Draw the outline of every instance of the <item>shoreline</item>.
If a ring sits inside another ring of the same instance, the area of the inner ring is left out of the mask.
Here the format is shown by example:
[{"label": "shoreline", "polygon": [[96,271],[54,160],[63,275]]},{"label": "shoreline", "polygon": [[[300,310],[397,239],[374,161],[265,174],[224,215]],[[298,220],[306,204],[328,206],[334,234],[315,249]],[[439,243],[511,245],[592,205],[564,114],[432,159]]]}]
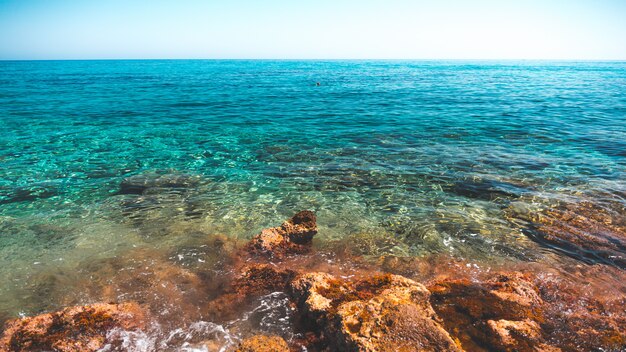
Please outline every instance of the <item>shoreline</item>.
[{"label": "shoreline", "polygon": [[[119,301],[113,305],[99,303],[8,322],[0,344],[7,350],[37,350],[32,346],[45,346],[62,351],[95,350],[108,346],[113,350],[151,341],[154,350],[188,347],[214,350],[265,351],[268,344],[279,350],[318,350],[375,351],[402,344],[409,350],[418,345],[427,350],[458,350],[549,351],[591,350],[598,347],[616,351],[626,346],[626,336],[620,328],[626,321],[622,308],[626,297],[608,297],[583,286],[584,278],[594,276],[596,280],[626,278],[624,271],[601,264],[575,266],[569,279],[538,263],[521,264],[516,267],[481,269],[478,265],[449,258],[410,258],[386,257],[373,264],[368,258],[350,255],[329,260],[328,253],[317,251],[312,240],[318,231],[314,212],[300,212],[280,226],[263,230],[246,244],[218,236],[205,244],[222,250],[220,274],[212,277],[163,262],[152,261],[153,277],[147,278],[148,289],[167,300]],[[183,326],[192,327],[193,321],[213,327],[226,327],[227,334],[208,334],[168,341],[167,336]],[[124,284],[123,279],[102,293],[113,297]],[[189,293],[194,291],[197,301],[190,301]],[[61,320],[61,328],[50,325]],[[127,283],[139,279],[130,275]],[[78,325],[77,314],[84,316]]]}]

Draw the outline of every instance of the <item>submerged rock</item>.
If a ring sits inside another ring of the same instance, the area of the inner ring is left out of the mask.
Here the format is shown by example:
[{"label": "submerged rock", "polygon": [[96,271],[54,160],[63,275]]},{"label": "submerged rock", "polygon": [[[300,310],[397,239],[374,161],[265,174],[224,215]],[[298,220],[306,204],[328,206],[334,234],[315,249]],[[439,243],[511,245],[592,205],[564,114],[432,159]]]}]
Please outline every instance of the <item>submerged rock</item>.
[{"label": "submerged rock", "polygon": [[519,185],[508,182],[491,179],[472,179],[458,182],[448,189],[452,192],[463,197],[485,200],[494,200],[500,198],[510,199],[513,198],[517,198],[529,192],[529,190]]},{"label": "submerged rock", "polygon": [[289,348],[286,342],[282,338],[277,336],[259,335],[254,336],[246,339],[240,343],[235,352],[289,352]]},{"label": "submerged rock", "polygon": [[59,190],[55,187],[51,185],[33,185],[28,187],[23,187],[15,189],[4,189],[0,188],[0,205],[18,202],[32,201],[54,197],[60,194]]},{"label": "submerged rock", "polygon": [[0,341],[0,350],[5,351],[82,351],[95,351],[101,349],[107,342],[107,333],[113,329],[118,328],[126,330],[137,330],[145,327],[146,322],[143,310],[135,303],[111,304],[98,303],[91,305],[66,308],[62,311],[14,320],[7,323],[5,330]]},{"label": "submerged rock", "polygon": [[248,253],[259,254],[263,254],[275,257],[281,257],[288,254],[306,253],[310,248],[313,238],[317,233],[316,215],[311,211],[304,210],[297,213],[290,219],[284,222],[281,226],[265,229],[251,239],[247,247]]},{"label": "submerged rock", "polygon": [[595,263],[599,262],[616,266],[620,268],[626,268],[626,208],[623,204],[615,203],[609,203],[604,206],[586,201],[570,203],[532,213],[525,213],[510,209],[507,214],[514,220],[521,220],[527,223],[527,233],[530,238],[541,244],[557,250],[564,254],[589,263]]},{"label": "submerged rock", "polygon": [[133,175],[122,180],[120,187],[119,194],[135,194],[140,195],[152,190],[164,189],[173,190],[182,190],[191,188],[197,186],[200,182],[199,176],[183,174],[165,174],[147,173],[143,174]]},{"label": "submerged rock", "polygon": [[309,326],[315,332],[321,332],[322,336],[317,344],[332,350],[355,351],[461,351],[457,345],[439,323],[436,315],[429,302],[430,293],[424,286],[409,279],[400,276],[384,274],[353,281],[338,280],[329,274],[321,273],[307,273],[294,280],[291,286],[293,295]]}]

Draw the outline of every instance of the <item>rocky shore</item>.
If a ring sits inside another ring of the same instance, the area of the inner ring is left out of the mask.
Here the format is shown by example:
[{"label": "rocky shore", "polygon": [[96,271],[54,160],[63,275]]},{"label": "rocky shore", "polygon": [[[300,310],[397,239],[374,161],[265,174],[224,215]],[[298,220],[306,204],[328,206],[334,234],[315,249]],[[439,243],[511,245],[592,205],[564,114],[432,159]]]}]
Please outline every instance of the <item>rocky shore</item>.
[{"label": "rocky shore", "polygon": [[[347,272],[339,261],[321,266],[312,241],[317,232],[316,214],[302,210],[279,226],[263,230],[244,245],[232,245],[233,250],[223,252],[229,276],[218,284],[220,293],[208,299],[201,310],[203,319],[218,323],[238,319],[244,308],[265,295],[280,294],[290,314],[290,335],[251,332],[239,342],[226,346],[210,341],[199,341],[195,344],[204,350],[255,351],[587,351],[626,351],[626,293],[620,297],[591,296],[582,294],[587,289],[530,266],[501,270],[488,270],[479,275],[468,275],[462,271],[469,266],[459,263],[459,272],[450,271],[432,276],[423,282],[417,277],[404,277],[405,268],[425,266],[436,271],[429,259],[392,257],[383,258],[376,264],[365,263]],[[119,337],[119,331],[141,332],[148,329],[153,309],[148,302],[100,303],[66,308],[60,311],[6,322],[0,341],[0,351],[112,351],[129,349]],[[564,241],[561,222],[546,221],[548,214],[563,221],[573,217],[574,208],[539,215],[545,240]],[[599,213],[593,220],[592,226],[603,224],[608,256],[620,244],[610,240],[623,234],[622,228],[604,221]],[[184,277],[188,285],[205,286],[207,281],[186,270],[183,275],[169,272],[156,278]],[[143,188],[129,184],[127,192],[144,192]],[[610,267],[618,275],[624,275],[620,261],[618,267]],[[593,265],[579,268],[593,276]],[[572,225],[591,226],[578,218]],[[359,262],[361,258],[355,257],[344,260]]]}]

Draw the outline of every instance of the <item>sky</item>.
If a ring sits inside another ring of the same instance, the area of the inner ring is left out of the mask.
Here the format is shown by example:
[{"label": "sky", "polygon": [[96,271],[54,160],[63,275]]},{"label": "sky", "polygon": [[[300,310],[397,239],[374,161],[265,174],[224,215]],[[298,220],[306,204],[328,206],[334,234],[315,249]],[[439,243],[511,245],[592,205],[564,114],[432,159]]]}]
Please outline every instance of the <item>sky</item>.
[{"label": "sky", "polygon": [[626,60],[626,0],[393,0],[170,0],[0,0],[0,59],[149,59],[153,58],[244,59],[556,59],[579,60]]}]

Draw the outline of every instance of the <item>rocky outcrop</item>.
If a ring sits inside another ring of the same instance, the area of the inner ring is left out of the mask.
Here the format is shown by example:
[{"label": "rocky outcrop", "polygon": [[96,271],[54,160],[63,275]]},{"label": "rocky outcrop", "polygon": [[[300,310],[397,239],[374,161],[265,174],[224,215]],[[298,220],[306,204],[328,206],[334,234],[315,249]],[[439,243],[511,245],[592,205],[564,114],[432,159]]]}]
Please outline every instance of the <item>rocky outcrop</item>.
[{"label": "rocky outcrop", "polygon": [[[192,266],[178,255],[188,253],[190,249],[182,246],[169,254],[166,260],[145,249],[134,250],[131,262],[115,260],[90,263],[98,269],[90,278],[90,286],[105,299],[115,299],[119,292],[151,309],[151,318],[159,320],[159,329],[179,329],[182,320],[203,321],[243,336],[262,333],[246,339],[239,344],[237,351],[278,351],[301,350],[324,351],[565,351],[626,351],[626,318],[623,311],[626,299],[613,284],[626,278],[624,271],[614,266],[598,265],[568,267],[567,275],[538,266],[516,264],[517,271],[502,272],[494,268],[467,271],[468,263],[444,257],[383,257],[374,265],[351,255],[348,260],[328,260],[327,253],[311,251],[313,237],[317,232],[315,213],[303,210],[280,226],[264,230],[243,247],[216,236],[212,245],[207,238],[200,239],[208,252],[218,252],[227,259],[211,264],[212,260],[202,260]],[[111,341],[120,330],[139,330],[145,327],[144,313],[136,303],[118,304],[94,304],[9,322],[0,341],[0,351],[95,351],[106,345],[116,348],[121,342]],[[188,335],[190,346],[213,349],[233,348],[236,340],[210,336],[212,330]],[[613,231],[622,231],[621,225],[608,221],[600,214],[591,214],[580,224],[589,224],[590,219]],[[612,280],[594,292],[588,292],[588,277]],[[429,280],[427,287],[404,276]],[[114,276],[116,280],[103,286],[95,284]],[[381,273],[380,269],[404,275]],[[194,251],[193,264],[199,258]]]},{"label": "rocky outcrop", "polygon": [[116,327],[126,330],[137,330],[145,327],[146,322],[143,310],[136,303],[110,304],[104,304],[100,303],[86,306],[70,307],[58,312],[44,314],[32,317],[23,318],[8,322],[0,342],[0,351],[61,351],[66,352],[75,351],[79,352],[90,351],[97,351],[107,343],[107,333]]},{"label": "rocky outcrop", "polygon": [[436,315],[429,302],[429,292],[424,286],[404,277],[381,274],[354,281],[337,280],[333,276],[323,273],[308,273],[297,278],[291,285],[293,296],[309,324],[309,328],[321,332],[324,336],[316,343],[322,347],[328,347],[332,350],[355,351],[459,351],[461,350],[439,323]]},{"label": "rocky outcrop", "polygon": [[431,301],[436,311],[443,319],[444,325],[451,334],[461,341],[463,348],[470,350],[483,351],[490,350],[484,346],[490,346],[494,349],[505,351],[533,351],[534,347],[544,343],[539,323],[543,321],[543,303],[538,290],[533,283],[530,277],[519,273],[502,273],[484,282],[475,282],[467,280],[444,279],[431,284],[428,288],[432,294]]},{"label": "rocky outcrop", "polygon": [[313,238],[317,233],[316,215],[311,211],[300,211],[290,219],[284,222],[281,226],[265,229],[251,239],[247,247],[249,253],[265,255],[272,257],[280,258],[290,254],[300,254],[309,251]]},{"label": "rocky outcrop", "polygon": [[242,341],[237,348],[235,352],[290,352],[287,344],[282,338],[277,336],[260,335],[256,335]]}]

